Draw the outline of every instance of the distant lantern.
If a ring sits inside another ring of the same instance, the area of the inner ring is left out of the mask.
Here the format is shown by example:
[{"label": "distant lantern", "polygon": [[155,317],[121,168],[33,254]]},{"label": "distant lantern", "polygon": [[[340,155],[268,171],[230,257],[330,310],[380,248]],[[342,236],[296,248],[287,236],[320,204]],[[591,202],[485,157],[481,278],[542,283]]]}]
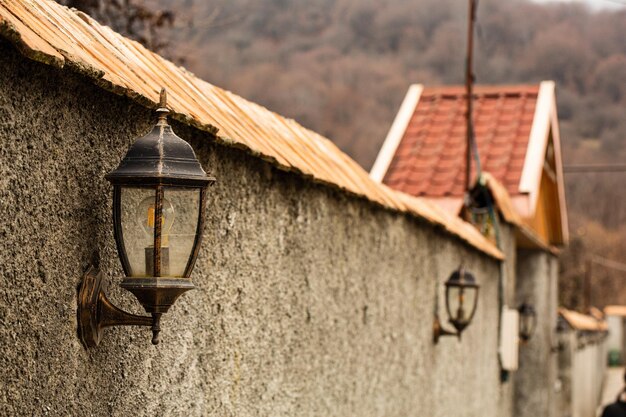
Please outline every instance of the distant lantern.
[{"label": "distant lantern", "polygon": [[[152,344],[158,344],[159,323],[161,314],[166,312],[179,296],[194,287],[190,278],[197,256],[202,237],[207,186],[215,180],[205,173],[190,145],[174,133],[167,121],[166,92],[162,89],[158,111],[158,121],[150,133],[134,142],[117,168],[104,177],[113,185],[113,215],[114,235],[120,260],[125,274],[121,286],[134,294],[147,312],[152,314],[150,323],[153,333]],[[125,322],[123,314],[110,323],[95,323],[98,328],[121,324],[146,324],[135,316],[127,315],[131,323]],[[100,337],[99,333],[95,335],[88,334],[87,340],[82,342],[89,346],[97,345]],[[116,315],[104,307],[105,311],[104,317]]]},{"label": "distant lantern", "polygon": [[478,290],[479,288],[473,275],[465,270],[462,265],[459,269],[453,272],[445,284],[446,288],[446,307],[449,318],[449,322],[453,325],[459,334],[470,324],[476,310],[478,297]]},{"label": "distant lantern", "polygon": [[557,322],[555,330],[556,336],[556,345],[551,347],[551,352],[563,352],[568,346],[570,340],[569,335],[570,326],[564,318],[560,314],[557,318]]},{"label": "distant lantern", "polygon": [[479,286],[471,273],[467,272],[463,265],[453,272],[445,283],[446,290],[445,291],[446,308],[449,323],[456,329],[456,333],[443,329],[439,320],[437,311],[435,312],[434,335],[434,340],[436,344],[440,336],[454,335],[460,338],[461,334],[471,322],[476,311],[478,299]]},{"label": "distant lantern", "polygon": [[537,314],[534,307],[525,302],[520,305],[518,309],[519,315],[519,336],[521,340],[525,343],[529,341],[532,337],[536,329],[537,321]]}]

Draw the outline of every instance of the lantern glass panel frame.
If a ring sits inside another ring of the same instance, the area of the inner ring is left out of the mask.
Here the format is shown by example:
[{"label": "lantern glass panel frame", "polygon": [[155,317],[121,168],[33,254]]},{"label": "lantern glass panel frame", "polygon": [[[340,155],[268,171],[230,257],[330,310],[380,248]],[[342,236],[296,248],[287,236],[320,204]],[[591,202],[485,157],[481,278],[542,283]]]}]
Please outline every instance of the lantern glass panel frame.
[{"label": "lantern glass panel frame", "polygon": [[[202,239],[208,184],[191,184],[183,182],[182,184],[166,183],[152,184],[148,181],[143,184],[137,182],[127,183],[114,183],[113,211],[114,235],[121,264],[126,278],[189,278],[196,262]],[[139,213],[140,206],[154,197],[154,202],[145,213]],[[177,233],[176,237],[172,236],[172,231],[178,231],[176,223],[182,220],[185,233]],[[139,217],[145,217],[144,222],[150,223],[142,229]],[[182,243],[186,248],[175,246]],[[168,214],[175,217],[169,221]],[[193,233],[189,232],[192,223]],[[146,235],[149,229],[151,236]],[[136,192],[137,196],[129,195]],[[189,196],[189,201],[183,201]]]}]

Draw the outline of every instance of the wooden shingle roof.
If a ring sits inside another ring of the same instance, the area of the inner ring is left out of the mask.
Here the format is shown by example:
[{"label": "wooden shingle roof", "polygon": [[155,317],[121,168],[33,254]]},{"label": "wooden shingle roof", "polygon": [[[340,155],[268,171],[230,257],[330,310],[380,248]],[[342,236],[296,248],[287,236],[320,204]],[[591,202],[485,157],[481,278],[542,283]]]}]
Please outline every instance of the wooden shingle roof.
[{"label": "wooden shingle roof", "polygon": [[605,307],[604,308],[604,313],[608,316],[615,316],[626,317],[626,305],[610,305]]},{"label": "wooden shingle roof", "polygon": [[370,179],[368,173],[329,140],[291,120],[283,117],[232,93],[205,82],[184,69],[102,25],[83,13],[60,5],[50,0],[0,0],[0,35],[10,40],[26,57],[46,64],[79,72],[88,77],[105,90],[128,97],[147,107],[156,108],[161,87],[167,87],[169,97],[168,104],[177,120],[213,134],[223,144],[244,149],[283,170],[295,172],[316,181],[365,198],[384,207],[425,219],[483,252],[498,259],[503,259],[502,253],[470,225],[450,215],[432,203],[402,194]]},{"label": "wooden shingle roof", "polygon": [[590,315],[583,314],[581,313],[563,308],[558,309],[559,314],[563,317],[572,328],[579,331],[584,331],[599,332],[608,330],[608,326],[605,320],[598,319]]}]

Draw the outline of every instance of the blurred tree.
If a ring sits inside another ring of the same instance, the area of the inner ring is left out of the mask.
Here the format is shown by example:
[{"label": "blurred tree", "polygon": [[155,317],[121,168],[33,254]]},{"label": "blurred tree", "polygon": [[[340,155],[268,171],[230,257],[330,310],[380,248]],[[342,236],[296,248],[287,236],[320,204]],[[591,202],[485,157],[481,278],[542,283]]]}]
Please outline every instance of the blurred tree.
[{"label": "blurred tree", "polygon": [[88,14],[100,22],[110,27],[114,30],[140,42],[149,49],[156,52],[162,52],[164,48],[168,46],[167,36],[164,32],[173,26],[175,14],[172,10],[165,9],[154,4],[149,4],[142,0],[56,0],[61,4],[78,9]]},{"label": "blurred tree", "polygon": [[525,48],[521,64],[527,78],[547,78],[555,80],[561,86],[567,86],[579,93],[584,93],[587,88],[587,81],[589,72],[593,67],[596,58],[586,38],[576,26],[569,22],[565,22],[540,31],[534,38],[529,47]]},{"label": "blurred tree", "polygon": [[626,104],[626,55],[622,54],[613,54],[597,62],[591,83],[594,93],[604,98],[609,98],[613,103],[617,103],[621,102]]}]

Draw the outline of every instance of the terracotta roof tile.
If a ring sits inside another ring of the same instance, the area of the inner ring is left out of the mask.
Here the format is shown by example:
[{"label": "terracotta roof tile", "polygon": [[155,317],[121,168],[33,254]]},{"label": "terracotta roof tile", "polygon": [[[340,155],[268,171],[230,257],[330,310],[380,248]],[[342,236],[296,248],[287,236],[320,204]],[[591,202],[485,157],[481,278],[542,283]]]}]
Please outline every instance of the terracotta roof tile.
[{"label": "terracotta roof tile", "polygon": [[[398,177],[394,170],[402,166],[398,161],[415,164],[425,165],[424,158],[436,162],[437,168],[421,181],[418,193],[413,186],[410,191],[401,187],[396,189],[420,196],[439,196],[443,194],[462,197],[464,190],[465,150],[465,92],[463,86],[425,88],[386,175],[384,182],[390,184],[389,179]],[[521,85],[517,86],[479,86],[475,88],[474,115],[475,132],[483,170],[492,174],[495,179],[503,183],[510,195],[519,195],[518,188],[533,120],[539,85]],[[403,171],[401,175],[424,176],[423,170]],[[410,144],[410,155],[406,144]]]}]

